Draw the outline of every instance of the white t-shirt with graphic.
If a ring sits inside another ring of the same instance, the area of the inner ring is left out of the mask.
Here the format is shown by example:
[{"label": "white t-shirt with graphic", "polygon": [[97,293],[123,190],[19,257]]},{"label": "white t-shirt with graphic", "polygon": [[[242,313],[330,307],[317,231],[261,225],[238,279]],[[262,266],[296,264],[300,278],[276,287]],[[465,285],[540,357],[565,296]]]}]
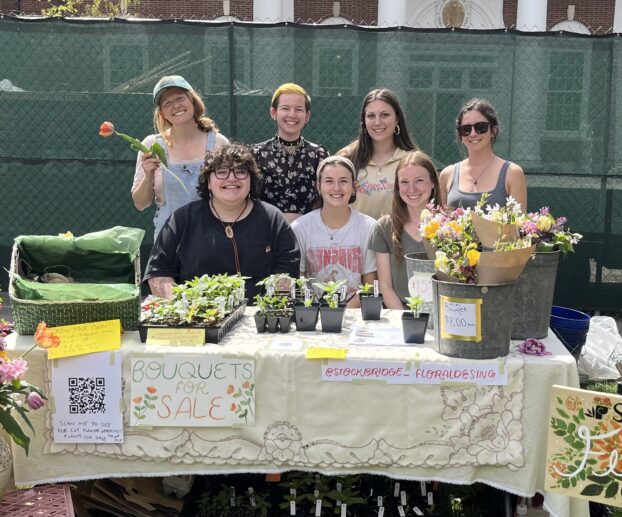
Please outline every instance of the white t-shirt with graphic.
[{"label": "white t-shirt with graphic", "polygon": [[300,269],[305,276],[313,279],[312,282],[322,282],[347,280],[348,299],[357,291],[362,275],[377,271],[375,253],[368,249],[368,241],[376,220],[351,208],[350,220],[341,228],[337,230],[331,229],[325,225],[320,216],[320,210],[317,209],[293,221],[291,226],[295,233],[299,244],[301,255]]}]

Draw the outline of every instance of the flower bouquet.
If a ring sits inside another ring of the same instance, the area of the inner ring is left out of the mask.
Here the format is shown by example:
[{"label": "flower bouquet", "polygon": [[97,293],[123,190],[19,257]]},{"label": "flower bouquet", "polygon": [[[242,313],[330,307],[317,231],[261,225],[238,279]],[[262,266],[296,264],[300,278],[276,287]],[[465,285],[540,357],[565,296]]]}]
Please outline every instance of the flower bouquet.
[{"label": "flower bouquet", "polygon": [[582,239],[582,235],[578,233],[573,233],[563,227],[567,221],[566,217],[553,218],[548,207],[544,207],[536,212],[528,213],[521,216],[517,221],[519,234],[523,236],[531,238],[532,242],[536,245],[536,252],[543,252],[560,251],[564,254],[574,251],[574,246]]},{"label": "flower bouquet", "polygon": [[24,380],[28,367],[27,362],[24,358],[29,352],[37,346],[44,348],[51,348],[59,345],[60,341],[47,327],[45,323],[40,323],[34,336],[35,342],[32,348],[20,357],[13,359],[9,359],[6,350],[5,338],[13,329],[12,325],[4,320],[0,320],[0,424],[15,443],[23,448],[28,455],[30,439],[21,427],[19,422],[15,417],[16,412],[34,433],[34,429],[28,417],[29,410],[36,410],[42,407],[46,398],[40,389]]},{"label": "flower bouquet", "polygon": [[479,261],[478,245],[470,216],[470,210],[459,208],[452,211],[439,207],[428,205],[427,209],[422,211],[420,219],[420,232],[429,248],[434,250],[434,258],[437,276],[441,280],[476,284],[476,276],[475,267]]},{"label": "flower bouquet", "polygon": [[471,216],[477,236],[483,247],[490,248],[494,247],[496,242],[514,242],[519,239],[519,234],[517,226],[517,219],[522,216],[521,206],[512,196],[508,197],[506,205],[502,207],[497,204],[493,206],[488,205],[485,213],[482,207],[490,195],[487,193],[483,193]]}]

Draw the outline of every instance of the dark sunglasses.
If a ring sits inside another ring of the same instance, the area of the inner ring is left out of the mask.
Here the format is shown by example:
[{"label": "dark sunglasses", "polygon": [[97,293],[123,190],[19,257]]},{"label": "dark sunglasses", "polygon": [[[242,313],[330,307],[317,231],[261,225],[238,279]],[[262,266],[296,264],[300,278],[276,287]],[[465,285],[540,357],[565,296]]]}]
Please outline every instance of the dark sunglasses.
[{"label": "dark sunglasses", "polygon": [[488,122],[480,122],[473,124],[467,124],[459,126],[456,128],[459,135],[463,137],[469,136],[474,128],[477,134],[483,134],[487,133],[489,129],[492,124]]},{"label": "dark sunglasses", "polygon": [[213,172],[214,176],[219,180],[228,180],[232,172],[235,179],[239,180],[243,180],[248,178],[249,174],[248,170],[244,169],[236,168],[223,168]]}]

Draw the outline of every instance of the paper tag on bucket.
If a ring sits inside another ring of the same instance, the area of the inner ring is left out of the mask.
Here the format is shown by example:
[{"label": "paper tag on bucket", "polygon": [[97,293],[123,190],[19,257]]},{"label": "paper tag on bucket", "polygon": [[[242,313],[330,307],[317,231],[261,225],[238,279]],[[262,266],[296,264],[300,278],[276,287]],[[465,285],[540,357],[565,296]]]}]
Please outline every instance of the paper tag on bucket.
[{"label": "paper tag on bucket", "polygon": [[440,315],[439,314],[441,338],[480,342],[482,340],[481,313],[482,299],[476,299],[456,298],[439,295],[439,299]]}]

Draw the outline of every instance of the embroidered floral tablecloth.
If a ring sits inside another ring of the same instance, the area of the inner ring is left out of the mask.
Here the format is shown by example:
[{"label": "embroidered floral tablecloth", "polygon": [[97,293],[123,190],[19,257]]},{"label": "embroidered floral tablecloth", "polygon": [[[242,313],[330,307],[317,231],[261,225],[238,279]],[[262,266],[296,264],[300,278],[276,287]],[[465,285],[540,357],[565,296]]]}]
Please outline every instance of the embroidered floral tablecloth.
[{"label": "embroidered floral tablecloth", "polygon": [[[36,431],[29,457],[13,448],[16,484],[25,484],[131,475],[168,475],[172,473],[273,472],[295,469],[310,469],[325,473],[366,472],[412,479],[428,479],[464,483],[481,481],[526,497],[543,488],[549,396],[552,384],[579,386],[575,362],[551,332],[545,343],[554,355],[543,357],[524,356],[516,351],[517,342],[503,365],[509,382],[503,386],[479,386],[464,384],[420,385],[391,385],[379,382],[350,383],[321,381],[321,361],[304,359],[304,351],[271,350],[272,340],[285,338],[283,334],[256,334],[252,317],[246,316],[221,344],[202,347],[200,353],[255,358],[256,422],[251,428],[146,428],[129,426],[129,389],[124,389],[124,442],[120,444],[54,444],[52,436],[52,406],[32,414]],[[348,346],[347,329],[360,324],[360,311],[347,311],[345,332],[337,335],[317,333],[288,334],[310,346],[340,345],[348,347],[348,359],[379,361],[469,362],[444,357],[433,350],[432,335],[428,336],[425,346],[391,347],[385,346]],[[126,333],[122,339],[123,377],[128,380],[132,353],[171,353],[171,347],[141,345],[137,333]],[[50,369],[43,352],[36,350],[29,356],[30,382],[50,382]],[[551,494],[546,500],[554,515],[582,515],[578,508],[571,513],[568,498]],[[32,336],[19,336],[9,341],[9,349],[21,351],[30,346]],[[384,311],[382,321],[400,326],[400,312]],[[174,353],[197,353],[197,347],[175,347]]]}]

